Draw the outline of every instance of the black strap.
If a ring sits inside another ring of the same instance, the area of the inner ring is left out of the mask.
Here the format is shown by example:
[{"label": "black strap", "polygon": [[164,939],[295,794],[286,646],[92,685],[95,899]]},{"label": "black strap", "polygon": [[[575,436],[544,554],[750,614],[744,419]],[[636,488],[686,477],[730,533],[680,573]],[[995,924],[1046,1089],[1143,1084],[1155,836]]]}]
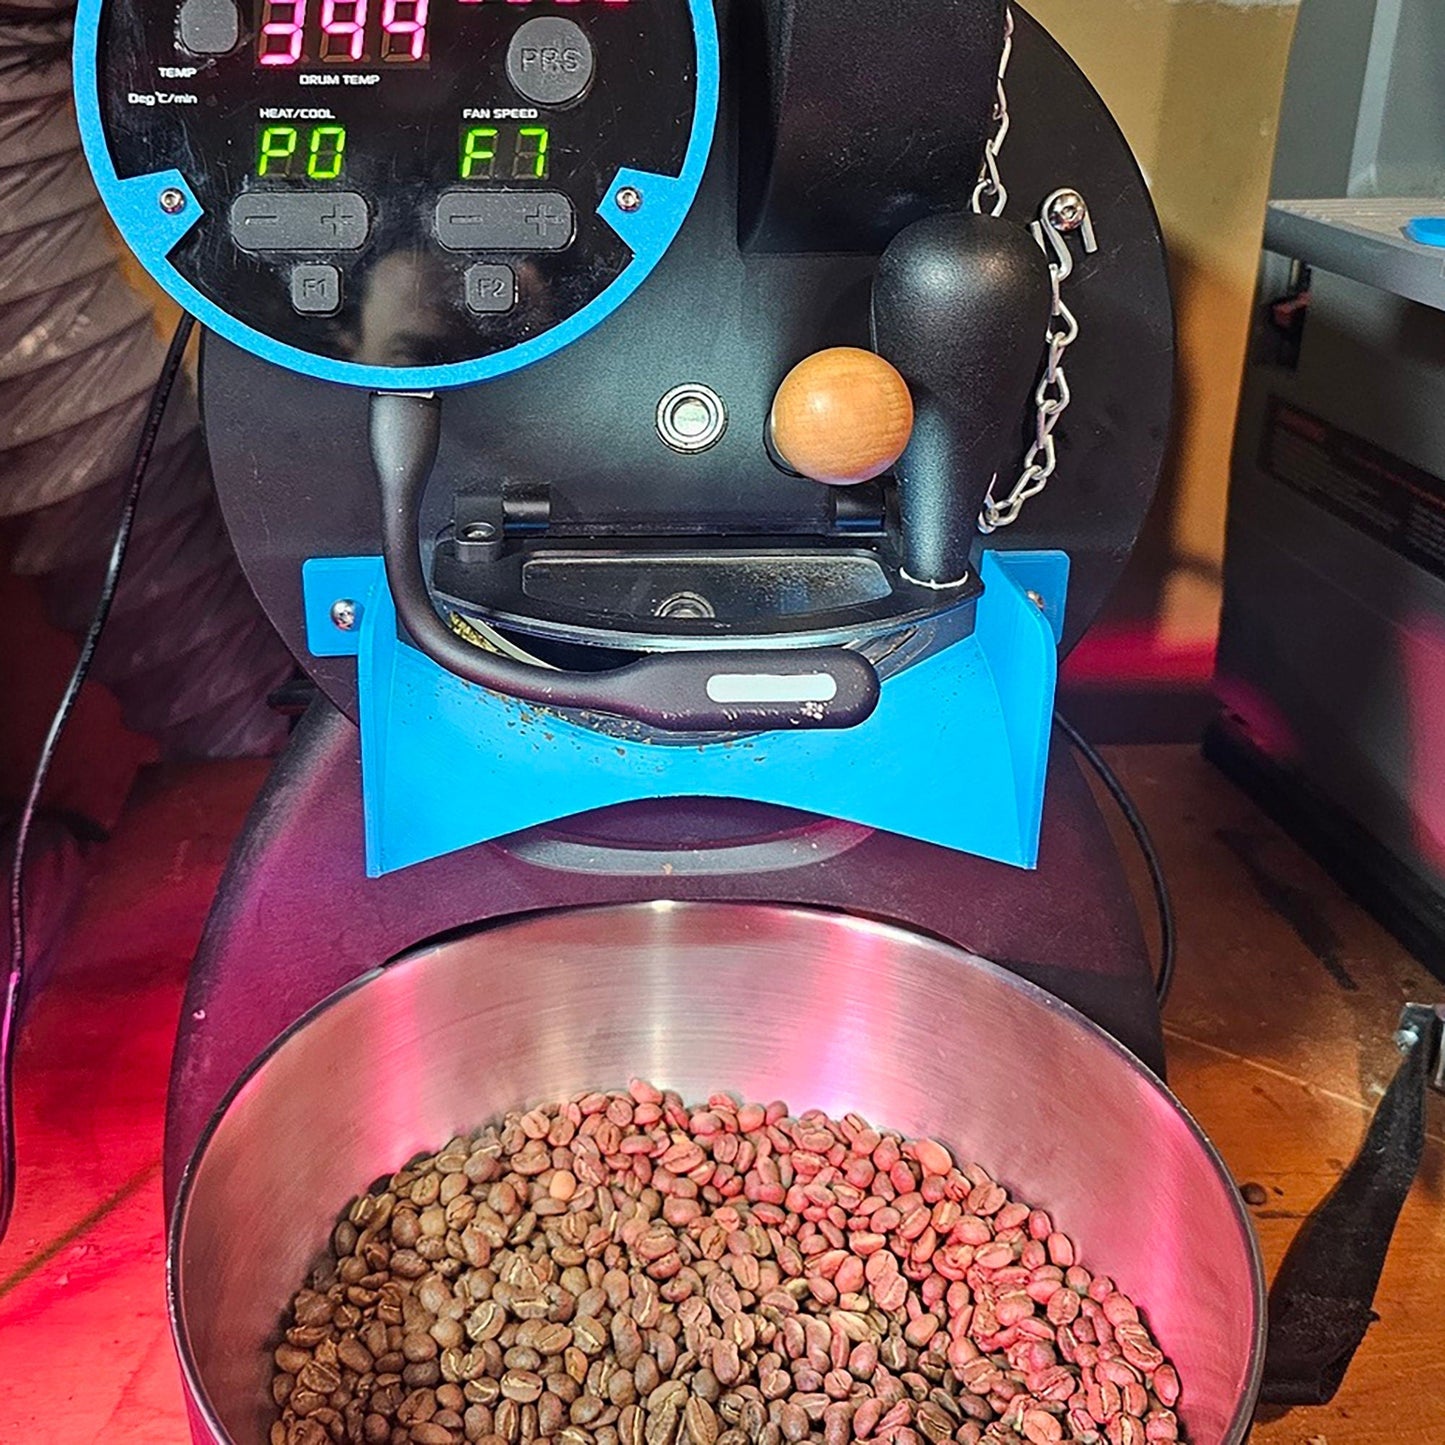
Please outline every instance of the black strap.
[{"label": "black strap", "polygon": [[1261,1399],[1278,1405],[1318,1405],[1332,1400],[1375,1315],[1373,1301],[1401,1209],[1418,1173],[1424,1146],[1426,1092],[1440,1048],[1441,1020],[1434,1009],[1411,1006],[1402,1025],[1402,1044],[1416,1037],[1380,1104],[1360,1152],[1333,1191],[1306,1222],[1288,1250],[1270,1293],[1268,1342]]}]

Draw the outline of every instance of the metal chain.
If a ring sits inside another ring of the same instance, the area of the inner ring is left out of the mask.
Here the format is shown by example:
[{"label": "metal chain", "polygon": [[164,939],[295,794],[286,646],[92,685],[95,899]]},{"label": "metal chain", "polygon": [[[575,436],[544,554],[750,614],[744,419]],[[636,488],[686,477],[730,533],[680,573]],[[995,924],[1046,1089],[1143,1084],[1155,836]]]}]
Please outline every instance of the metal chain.
[{"label": "metal chain", "polygon": [[[1079,323],[1063,297],[1063,284],[1073,272],[1074,260],[1066,236],[1080,231],[1086,253],[1097,251],[1097,241],[1086,202],[1078,192],[1066,187],[1047,198],[1031,231],[1045,253],[1054,252],[1050,260],[1052,311],[1046,334],[1047,361],[1035,394],[1035,434],[1011,493],[1001,502],[994,498],[995,476],[978,522],[985,535],[1015,523],[1029,500],[1043,491],[1056,471],[1058,458],[1054,433],[1072,398],[1063,363],[1068,350],[1079,337]],[[1010,198],[1001,173],[1000,158],[1012,124],[1006,87],[1016,31],[1012,6],[1005,8],[1005,33],[998,74],[993,133],[985,145],[983,163],[970,203],[974,213],[1001,217]]]},{"label": "metal chain", "polygon": [[986,535],[1016,523],[1027,502],[1044,490],[1056,471],[1058,459],[1054,433],[1073,396],[1064,368],[1065,355],[1080,335],[1079,323],[1064,298],[1063,287],[1076,265],[1067,237],[1079,231],[1086,254],[1097,251],[1097,239],[1085,199],[1076,191],[1067,187],[1052,194],[1044,203],[1039,218],[1030,229],[1041,248],[1049,255],[1052,298],[1051,314],[1046,332],[1047,360],[1034,395],[1036,433],[1023,462],[1022,470],[1007,497],[1000,502],[994,497],[997,476],[986,497],[979,519],[980,530]]},{"label": "metal chain", "polygon": [[1001,216],[1008,202],[1008,192],[1001,175],[999,160],[1008,136],[1011,123],[1006,84],[1012,54],[1015,23],[1012,6],[1005,8],[1004,42],[998,72],[996,98],[993,116],[995,129],[985,145],[983,163],[971,201],[972,211],[977,214],[987,213],[995,217]]}]

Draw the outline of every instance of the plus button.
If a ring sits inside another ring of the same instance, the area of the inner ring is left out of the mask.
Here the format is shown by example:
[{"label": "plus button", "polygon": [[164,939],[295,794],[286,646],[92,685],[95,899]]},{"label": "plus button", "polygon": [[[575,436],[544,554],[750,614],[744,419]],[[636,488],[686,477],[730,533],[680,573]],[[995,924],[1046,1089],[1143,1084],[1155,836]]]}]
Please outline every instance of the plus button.
[{"label": "plus button", "polygon": [[527,211],[525,218],[527,225],[532,228],[539,239],[545,241],[557,235],[570,231],[571,223],[570,218],[563,214],[554,206],[549,203],[544,202]]}]

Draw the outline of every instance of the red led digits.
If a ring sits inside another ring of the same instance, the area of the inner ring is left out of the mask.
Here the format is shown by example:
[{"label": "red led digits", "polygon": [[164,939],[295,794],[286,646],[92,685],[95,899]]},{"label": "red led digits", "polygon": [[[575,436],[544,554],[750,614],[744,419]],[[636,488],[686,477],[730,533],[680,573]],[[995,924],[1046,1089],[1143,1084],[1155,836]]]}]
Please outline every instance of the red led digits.
[{"label": "red led digits", "polygon": [[383,0],[381,24],[383,32],[381,58],[386,61],[400,60],[420,61],[427,55],[427,25],[429,0]]},{"label": "red led digits", "polygon": [[429,0],[313,0],[259,0],[256,63],[261,67],[323,66],[328,67],[381,63],[425,66],[429,59]]},{"label": "red led digits", "polygon": [[320,22],[322,32],[320,54],[322,60],[359,62],[365,59],[367,54],[365,30],[369,0],[322,0]]},{"label": "red led digits", "polygon": [[258,37],[258,59],[260,66],[277,67],[294,65],[302,58],[307,7],[307,0],[264,0]]}]

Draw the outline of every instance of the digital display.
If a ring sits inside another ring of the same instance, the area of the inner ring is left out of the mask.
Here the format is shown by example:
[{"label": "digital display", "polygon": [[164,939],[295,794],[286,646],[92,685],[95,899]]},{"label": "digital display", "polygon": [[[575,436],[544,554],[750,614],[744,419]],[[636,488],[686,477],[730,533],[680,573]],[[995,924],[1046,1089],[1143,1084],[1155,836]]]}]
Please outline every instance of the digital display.
[{"label": "digital display", "polygon": [[428,31],[430,0],[259,0],[256,28],[257,38],[256,63],[259,68],[317,67],[406,64],[415,67],[425,66],[430,59]]},{"label": "digital display", "polygon": [[329,123],[313,125],[268,124],[257,128],[255,173],[259,178],[274,179],[324,181],[339,179],[344,173],[347,134],[344,126]]},{"label": "digital display", "polygon": [[505,126],[487,125],[464,126],[460,133],[458,177],[464,181],[505,179],[546,180],[550,171],[550,129],[540,125]]},{"label": "digital display", "polygon": [[161,177],[182,176],[194,200],[171,219],[164,277],[211,318],[228,317],[245,346],[265,337],[305,374],[373,383],[412,369],[446,385],[517,365],[511,354],[562,328],[588,326],[655,263],[658,241],[682,225],[697,165],[716,107],[718,56],[698,35],[705,0],[89,0],[97,9],[101,122],[119,182],[137,181],[153,203]]}]

